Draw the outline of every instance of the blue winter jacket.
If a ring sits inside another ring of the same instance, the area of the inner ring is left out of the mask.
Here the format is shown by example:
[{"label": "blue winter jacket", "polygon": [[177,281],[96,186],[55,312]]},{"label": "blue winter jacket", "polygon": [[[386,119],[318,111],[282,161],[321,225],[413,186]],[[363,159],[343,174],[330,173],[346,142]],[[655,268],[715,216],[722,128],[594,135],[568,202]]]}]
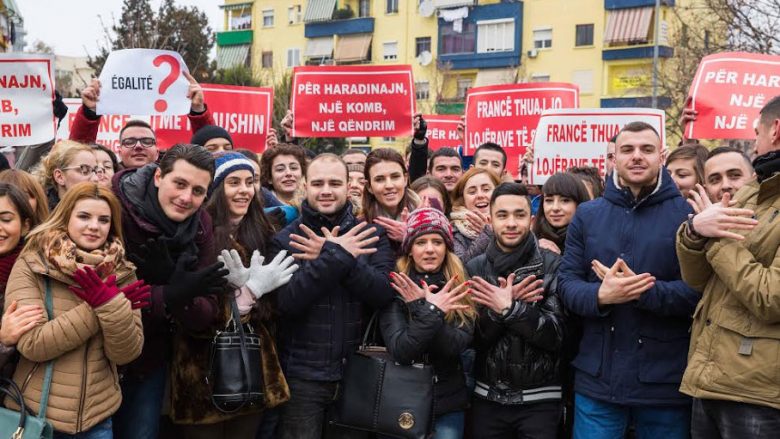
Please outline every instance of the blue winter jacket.
[{"label": "blue winter jacket", "polygon": [[[580,205],[568,229],[564,254],[559,273],[559,287],[565,307],[583,318],[583,334],[577,355],[572,363],[575,369],[575,391],[591,398],[619,404],[639,406],[689,404],[689,399],[678,391],[687,358],[691,317],[700,296],[683,282],[675,249],[676,231],[691,211],[666,170],[661,169],[659,183],[651,194],[636,202],[628,188],[620,188],[612,178],[608,178],[606,191],[603,197]],[[650,273],[657,279],[653,288],[642,294],[639,300],[619,305],[598,306],[597,295],[601,282],[591,269],[591,261],[596,259],[610,268],[620,256],[636,274]]]},{"label": "blue winter jacket", "polygon": [[[379,240],[375,245],[377,252],[356,258],[339,245],[329,241],[325,242],[317,259],[309,261],[296,261],[300,267],[293,275],[290,282],[276,290],[277,307],[280,315],[278,341],[281,364],[287,377],[318,381],[336,381],[341,379],[344,365],[349,355],[357,350],[361,340],[365,305],[375,309],[383,308],[396,296],[390,285],[389,274],[395,267],[395,257],[385,232],[380,226],[370,225],[376,227]],[[340,235],[345,234],[359,222],[352,213],[352,207],[350,203],[334,218],[325,217],[312,209],[304,201],[301,216],[274,236],[272,254],[284,248],[290,253],[299,252],[290,246],[290,234],[306,235],[299,229],[302,223],[322,237],[321,227],[332,230],[335,225],[340,226]]]}]

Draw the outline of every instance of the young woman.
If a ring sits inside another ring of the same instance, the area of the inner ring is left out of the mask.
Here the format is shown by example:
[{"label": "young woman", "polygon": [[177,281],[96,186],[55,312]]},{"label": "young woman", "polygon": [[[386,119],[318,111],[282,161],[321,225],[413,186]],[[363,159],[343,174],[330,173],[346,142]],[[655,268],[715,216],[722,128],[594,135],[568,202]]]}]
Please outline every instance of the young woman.
[{"label": "young woman", "polygon": [[415,193],[408,190],[408,172],[404,165],[403,157],[393,149],[386,148],[374,149],[367,157],[364,172],[367,184],[363,197],[363,211],[365,219],[368,223],[377,223],[385,228],[391,241],[395,243],[393,247],[397,249],[403,239],[405,230],[404,217],[418,206],[420,200]]},{"label": "young woman", "polygon": [[452,210],[450,197],[443,183],[439,180],[433,177],[427,175],[417,179],[411,184],[410,189],[417,194],[424,204],[426,201],[431,207],[435,207],[444,212],[445,216],[449,216]]},{"label": "young woman", "polygon": [[99,183],[107,187],[111,187],[113,175],[120,170],[116,156],[113,151],[106,147],[96,143],[90,144],[95,154],[97,160],[98,166],[104,170],[103,174],[98,174]]},{"label": "young woman", "polygon": [[11,169],[0,172],[0,182],[10,184],[20,189],[26,196],[29,204],[33,211],[32,222],[35,225],[40,224],[48,218],[49,214],[48,202],[43,189],[39,182],[30,174],[22,170]]},{"label": "young woman", "polygon": [[300,146],[289,144],[279,144],[274,148],[265,152],[261,159],[261,182],[263,186],[270,190],[273,196],[285,205],[290,205],[299,209],[303,198],[303,180],[306,168],[306,157],[304,149]]},{"label": "young woman", "polygon": [[688,145],[679,147],[670,153],[666,160],[666,167],[683,197],[687,199],[691,190],[695,190],[695,184],[704,184],[704,165],[708,156],[708,150],[702,145],[697,144],[693,145]]},{"label": "young woman", "polygon": [[[45,309],[46,296],[51,297],[53,314],[20,337],[16,347],[21,356],[13,379],[23,391],[26,404],[33,413],[38,411],[42,396],[41,391],[47,364],[54,364],[46,415],[55,430],[54,438],[111,438],[111,417],[122,402],[116,366],[128,363],[140,355],[143,339],[140,309],[149,303],[149,287],[136,280],[133,265],[126,261],[122,241],[119,202],[110,190],[94,183],[84,182],[70,188],[48,220],[30,233],[24,248],[12,271],[9,282],[14,288],[7,290],[6,307],[15,302],[20,306],[32,305]],[[18,408],[16,404],[6,398],[6,405]]]},{"label": "young woman", "polygon": [[493,173],[481,168],[470,168],[460,179],[453,190],[453,210],[450,216],[454,228],[455,254],[465,263],[484,252],[492,238],[489,216],[490,210],[489,204],[494,189],[500,182],[499,178]]},{"label": "young woman", "polygon": [[548,179],[542,188],[542,201],[534,223],[533,230],[538,239],[539,247],[547,249],[561,255],[565,247],[565,242],[568,224],[571,222],[578,205],[590,199],[587,189],[579,178],[569,173],[556,173]]},{"label": "young woman", "polygon": [[472,340],[476,313],[468,297],[467,275],[461,261],[453,252],[453,239],[450,225],[443,213],[433,208],[421,208],[412,212],[407,221],[407,233],[402,244],[402,254],[397,263],[397,272],[391,274],[392,285],[400,296],[380,312],[380,329],[388,351],[395,360],[403,364],[426,362],[432,365],[437,379],[434,385],[435,439],[459,439],[463,437],[464,423],[464,412],[469,402],[461,356]]},{"label": "young woman", "polygon": [[[28,202],[25,194],[17,188],[7,183],[0,183],[0,306],[2,306],[11,270],[19,255],[24,244],[24,236],[37,224],[34,220],[34,214]],[[15,363],[11,360],[15,351],[15,346],[20,336],[36,326],[43,318],[43,309],[35,305],[18,306],[18,303],[14,302],[9,304],[0,324],[0,371],[0,375],[10,378]]]},{"label": "young woman", "polygon": [[[281,370],[274,342],[274,307],[271,297],[264,295],[277,287],[272,278],[283,280],[285,270],[293,268],[291,258],[285,266],[279,257],[265,266],[258,266],[256,261],[262,262],[261,255],[265,257],[274,231],[264,213],[254,187],[254,169],[250,161],[237,152],[226,152],[215,155],[215,174],[206,208],[213,220],[215,247],[223,252],[220,258],[231,273],[228,277],[234,291],[242,322],[249,323],[261,339],[261,355],[266,406],[248,406],[233,414],[221,413],[211,402],[211,390],[203,378],[208,375],[211,338],[187,338],[185,343],[176,349],[172,369],[172,391],[171,418],[179,425],[182,436],[189,438],[223,438],[254,439],[256,432],[264,417],[262,412],[289,400],[289,390]],[[231,318],[231,295],[221,296],[221,313],[216,330],[223,330]]]},{"label": "young woman", "polygon": [[74,141],[61,141],[54,145],[48,155],[42,158],[40,166],[36,173],[42,186],[46,191],[49,209],[53,210],[66,192],[77,183],[89,181],[95,183],[99,182],[104,171],[98,164],[97,157],[91,147]]}]

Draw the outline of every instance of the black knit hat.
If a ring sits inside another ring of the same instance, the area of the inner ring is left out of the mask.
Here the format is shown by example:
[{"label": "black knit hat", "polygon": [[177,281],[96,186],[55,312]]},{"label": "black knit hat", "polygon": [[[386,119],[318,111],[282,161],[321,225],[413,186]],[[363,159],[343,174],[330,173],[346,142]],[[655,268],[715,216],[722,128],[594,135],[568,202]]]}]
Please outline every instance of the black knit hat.
[{"label": "black knit hat", "polygon": [[192,137],[190,143],[202,146],[204,146],[209,140],[217,138],[223,138],[228,140],[233,146],[233,141],[229,133],[222,127],[215,125],[206,125],[199,129]]}]

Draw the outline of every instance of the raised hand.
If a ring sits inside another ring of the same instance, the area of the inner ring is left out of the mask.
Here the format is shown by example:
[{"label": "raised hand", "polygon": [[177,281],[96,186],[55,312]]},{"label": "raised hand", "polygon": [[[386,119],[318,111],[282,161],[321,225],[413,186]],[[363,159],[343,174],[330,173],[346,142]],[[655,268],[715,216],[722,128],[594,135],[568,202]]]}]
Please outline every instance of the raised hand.
[{"label": "raised hand", "polygon": [[223,263],[229,273],[226,277],[228,283],[237,288],[240,288],[244,286],[249,278],[250,274],[250,270],[243,265],[243,262],[237,250],[234,249],[230,250],[222,250],[221,254],[217,257],[218,261]]},{"label": "raised hand", "polygon": [[404,238],[406,231],[406,225],[405,221],[399,221],[388,218],[382,217],[375,218],[375,222],[383,227],[386,231],[389,238],[390,239],[397,242],[402,242]]},{"label": "raised hand", "polygon": [[426,137],[427,133],[427,124],[423,117],[422,118],[422,113],[414,113],[413,120],[413,124],[414,130],[413,139],[420,141],[424,141]]},{"label": "raised hand", "polygon": [[261,265],[264,259],[256,249],[252,256],[249,269],[250,275],[246,285],[256,298],[259,299],[264,295],[284,285],[289,282],[293,274],[299,267],[295,264],[293,256],[288,256],[285,250],[280,251],[272,261],[265,265]]},{"label": "raised hand", "polygon": [[131,303],[131,309],[142,309],[150,306],[151,290],[151,286],[145,284],[141,279],[124,287],[120,288],[120,290]]},{"label": "raised hand", "polygon": [[426,301],[434,305],[441,310],[445,314],[451,311],[468,309],[470,306],[461,302],[468,294],[470,282],[463,282],[455,286],[455,284],[458,280],[457,275],[449,280],[441,290],[437,293],[433,293],[423,281],[426,292],[425,297]]},{"label": "raised hand", "polygon": [[196,271],[190,269],[198,260],[192,255],[182,255],[177,262],[175,270],[171,277],[175,281],[165,286],[163,290],[164,300],[169,307],[183,306],[196,297],[208,295],[217,295],[226,292],[228,283],[226,277],[229,273],[221,262],[216,263]]},{"label": "raised hand", "polygon": [[379,236],[370,236],[376,233],[376,227],[371,227],[366,229],[367,223],[363,222],[355,226],[342,236],[336,236],[331,232],[326,230],[324,231],[326,239],[339,245],[351,254],[356,258],[363,255],[371,254],[376,252],[376,248],[372,246],[379,240]]},{"label": "raised hand", "polygon": [[99,80],[97,78],[93,78],[90,83],[90,85],[83,89],[81,92],[82,105],[90,110],[95,111],[97,102],[99,99],[101,85]]},{"label": "raised hand", "polygon": [[149,239],[147,242],[139,247],[139,253],[135,254],[129,254],[128,257],[138,268],[136,275],[148,284],[157,285],[166,285],[175,269],[176,265],[171,257],[167,246],[161,240]]},{"label": "raised hand", "polygon": [[266,139],[266,150],[272,149],[278,145],[278,138],[277,131],[273,128],[269,128],[268,133]]},{"label": "raised hand", "polygon": [[187,98],[191,100],[191,111],[198,113],[204,112],[206,108],[205,105],[205,100],[203,90],[199,83],[198,83],[192,75],[184,70],[183,74],[188,81],[189,85],[187,94]]},{"label": "raised hand", "polygon": [[[493,285],[480,277],[473,277],[471,281],[471,288],[472,298],[474,301],[487,307],[496,313],[502,315],[511,308],[513,301],[513,289],[509,282],[509,278],[503,287]],[[511,281],[515,279],[510,275]]]},{"label": "raised hand", "polygon": [[405,273],[390,272],[391,286],[407,303],[415,301],[426,297],[427,294],[430,293],[430,287],[427,285],[422,286],[417,284]]},{"label": "raised hand", "polygon": [[478,233],[481,233],[484,228],[490,224],[490,219],[486,215],[481,212],[477,211],[466,211],[465,218],[468,222],[469,228]]},{"label": "raised hand", "polygon": [[745,209],[729,207],[733,205],[731,199],[731,194],[727,192],[723,194],[721,203],[709,204],[699,213],[694,216],[692,222],[696,233],[704,237],[711,238],[726,238],[738,240],[745,240],[744,236],[728,230],[743,230],[750,231],[758,224],[757,220],[753,219],[755,212],[749,209]]},{"label": "raised hand", "polygon": [[104,304],[112,299],[121,292],[116,285],[116,275],[110,275],[104,282],[100,277],[91,267],[87,266],[85,268],[76,270],[73,275],[73,280],[81,287],[69,286],[69,288],[74,294],[82,299],[89,304],[92,308],[96,308]]},{"label": "raised hand", "polygon": [[520,282],[515,284],[514,281],[516,277],[514,273],[512,273],[505,279],[499,276],[499,288],[504,288],[508,285],[511,285],[513,299],[522,301],[528,303],[533,303],[542,300],[544,291],[542,279],[537,279],[535,275],[528,276]]},{"label": "raised hand", "polygon": [[[295,253],[292,255],[295,259],[306,260],[312,260],[317,259],[326,240],[325,236],[319,236],[308,227],[303,224],[300,224],[300,229],[306,235],[304,236],[293,234],[290,235],[291,240],[290,245],[293,248],[300,251],[302,253]],[[337,225],[331,233],[331,234],[337,236],[339,229]],[[322,228],[323,233],[328,229]]]}]

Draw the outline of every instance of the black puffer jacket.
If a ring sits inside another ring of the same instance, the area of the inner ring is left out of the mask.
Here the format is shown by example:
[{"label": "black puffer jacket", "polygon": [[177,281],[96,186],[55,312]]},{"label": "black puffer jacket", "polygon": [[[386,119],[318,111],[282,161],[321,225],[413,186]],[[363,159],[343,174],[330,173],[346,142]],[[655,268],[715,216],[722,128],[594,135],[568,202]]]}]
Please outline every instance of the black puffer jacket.
[{"label": "black puffer jacket", "polygon": [[[417,362],[424,362],[433,366],[436,379],[434,388],[435,414],[438,415],[466,409],[468,405],[468,394],[460,355],[472,341],[474,328],[472,324],[459,325],[457,321],[447,322],[442,311],[424,299],[406,303],[399,297],[383,310],[380,315],[380,330],[388,351],[395,360],[402,364],[411,364]],[[424,279],[429,285],[437,285],[441,289],[446,282],[443,275],[439,273],[425,275],[412,272],[409,276],[417,283]]]},{"label": "black puffer jacket", "polygon": [[[562,341],[564,337],[564,311],[557,292],[557,272],[560,260],[558,255],[537,247],[535,243],[529,256],[514,269],[516,284],[531,274],[544,279],[544,299],[532,304],[514,300],[511,311],[504,318],[485,308],[481,308],[475,336],[476,355],[475,370],[477,385],[475,392],[478,396],[504,404],[521,404],[557,400],[561,400],[560,358]],[[497,286],[499,277],[506,277],[511,273],[497,273],[487,256],[483,254],[472,260],[466,267],[473,278],[478,276]]]}]

